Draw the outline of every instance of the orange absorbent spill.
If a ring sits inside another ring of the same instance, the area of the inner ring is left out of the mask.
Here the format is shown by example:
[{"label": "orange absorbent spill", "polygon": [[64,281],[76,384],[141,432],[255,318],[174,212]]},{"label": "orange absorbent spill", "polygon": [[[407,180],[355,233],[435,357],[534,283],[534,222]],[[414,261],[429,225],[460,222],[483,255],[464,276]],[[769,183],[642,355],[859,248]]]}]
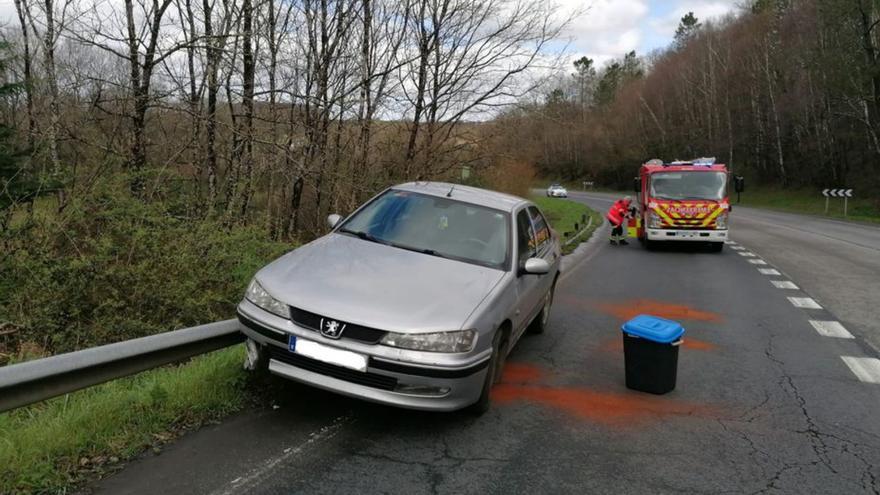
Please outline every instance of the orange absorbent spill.
[{"label": "orange absorbent spill", "polygon": [[699,310],[686,305],[670,303],[647,299],[637,299],[628,301],[610,303],[604,302],[596,303],[595,307],[601,311],[614,316],[622,320],[628,320],[641,314],[647,314],[673,320],[685,320],[709,322],[718,322],[723,319],[720,314]]},{"label": "orange absorbent spill", "polygon": [[624,427],[672,416],[707,415],[711,412],[709,407],[677,400],[668,397],[654,396],[637,392],[602,392],[580,387],[553,387],[537,383],[546,375],[541,369],[533,365],[521,363],[508,363],[504,370],[502,381],[492,389],[492,400],[500,404],[506,404],[519,401],[528,402],[559,410],[577,417],[609,426]]},{"label": "orange absorbent spill", "polygon": [[683,416],[708,414],[708,407],[634,392],[624,393],[613,393],[593,391],[581,388],[557,388],[540,386],[508,384],[502,383],[493,388],[492,399],[501,404],[517,401],[526,401],[557,409],[581,418],[611,426],[628,426],[673,415]]}]

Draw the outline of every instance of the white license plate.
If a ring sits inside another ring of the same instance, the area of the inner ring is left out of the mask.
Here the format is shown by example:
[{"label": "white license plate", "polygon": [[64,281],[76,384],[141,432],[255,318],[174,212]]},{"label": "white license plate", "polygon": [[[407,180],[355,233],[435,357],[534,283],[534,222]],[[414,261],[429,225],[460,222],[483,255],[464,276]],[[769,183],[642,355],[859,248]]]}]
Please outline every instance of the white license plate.
[{"label": "white license plate", "polygon": [[336,365],[363,372],[367,370],[368,357],[360,354],[349,351],[331,347],[315,342],[299,338],[295,336],[291,335],[289,341],[289,350],[297,354],[327,363]]}]

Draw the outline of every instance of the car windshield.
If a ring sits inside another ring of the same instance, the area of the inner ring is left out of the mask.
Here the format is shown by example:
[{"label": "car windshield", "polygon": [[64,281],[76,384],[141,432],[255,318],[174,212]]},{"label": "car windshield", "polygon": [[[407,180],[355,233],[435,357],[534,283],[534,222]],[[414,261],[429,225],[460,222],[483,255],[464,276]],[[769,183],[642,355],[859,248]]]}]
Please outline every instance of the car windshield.
[{"label": "car windshield", "polygon": [[502,211],[451,199],[398,190],[389,190],[348,219],[340,228],[339,232],[364,239],[426,254],[506,270],[509,254],[509,225],[508,214]]},{"label": "car windshield", "polygon": [[659,199],[678,200],[720,200],[725,197],[727,176],[726,172],[707,172],[694,171],[690,172],[664,172],[656,173],[651,176],[651,197]]}]

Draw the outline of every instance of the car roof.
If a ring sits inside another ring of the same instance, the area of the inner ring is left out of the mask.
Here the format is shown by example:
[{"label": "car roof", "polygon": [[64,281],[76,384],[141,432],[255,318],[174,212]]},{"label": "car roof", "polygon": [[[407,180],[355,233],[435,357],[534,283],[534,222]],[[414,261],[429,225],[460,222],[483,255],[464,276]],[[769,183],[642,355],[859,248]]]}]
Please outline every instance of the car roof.
[{"label": "car roof", "polygon": [[452,189],[451,198],[464,202],[506,211],[512,211],[522,204],[530,203],[524,199],[513,195],[464,185],[441,182],[412,182],[393,186],[392,189],[414,192],[439,197],[446,197]]}]

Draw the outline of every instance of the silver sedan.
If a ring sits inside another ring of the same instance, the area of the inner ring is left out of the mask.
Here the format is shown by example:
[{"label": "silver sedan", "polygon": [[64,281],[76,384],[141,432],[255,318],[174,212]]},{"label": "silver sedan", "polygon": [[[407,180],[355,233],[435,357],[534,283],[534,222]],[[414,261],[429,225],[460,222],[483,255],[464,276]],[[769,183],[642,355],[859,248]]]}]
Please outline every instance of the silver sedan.
[{"label": "silver sedan", "polygon": [[460,185],[419,182],[390,187],[346,218],[329,216],[332,232],[275,260],[256,274],[237,310],[247,340],[249,366],[349,396],[407,408],[429,410],[455,410],[470,406],[477,412],[488,410],[491,387],[500,377],[505,358],[526,330],[540,334],[547,325],[560,265],[560,242],[535,204],[518,197]]}]

